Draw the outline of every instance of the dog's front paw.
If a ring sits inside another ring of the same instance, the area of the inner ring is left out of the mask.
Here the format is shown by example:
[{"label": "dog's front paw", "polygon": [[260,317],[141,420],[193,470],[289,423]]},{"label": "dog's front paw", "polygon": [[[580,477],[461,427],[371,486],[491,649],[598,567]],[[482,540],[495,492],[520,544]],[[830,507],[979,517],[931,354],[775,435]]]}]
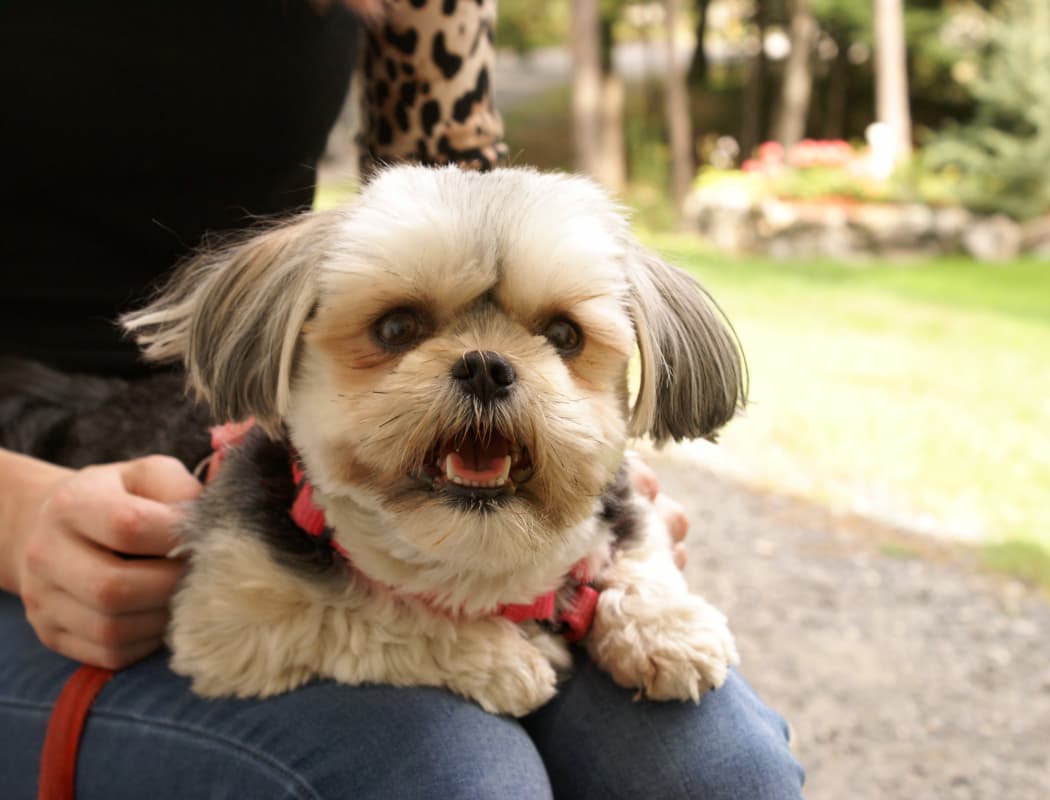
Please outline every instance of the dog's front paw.
[{"label": "dog's front paw", "polygon": [[724,615],[699,597],[688,595],[655,598],[630,587],[625,590],[611,589],[602,592],[588,644],[593,659],[623,687],[639,689],[639,695],[655,700],[691,700],[698,702],[702,694],[723,684],[730,666],[740,662],[736,647]]},{"label": "dog's front paw", "polygon": [[488,636],[483,650],[476,651],[466,658],[475,663],[460,663],[448,679],[447,688],[476,702],[489,712],[520,717],[531,713],[552,699],[557,689],[557,674],[548,657],[516,630],[502,630],[502,635]]}]

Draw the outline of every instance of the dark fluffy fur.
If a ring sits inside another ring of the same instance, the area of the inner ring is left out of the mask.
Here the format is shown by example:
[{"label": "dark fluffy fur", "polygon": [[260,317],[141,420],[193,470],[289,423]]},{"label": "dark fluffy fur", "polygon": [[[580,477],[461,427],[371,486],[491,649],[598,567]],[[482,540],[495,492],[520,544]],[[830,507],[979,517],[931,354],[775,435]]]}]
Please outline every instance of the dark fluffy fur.
[{"label": "dark fluffy fur", "polygon": [[157,453],[174,456],[191,470],[210,453],[210,415],[204,407],[187,400],[182,373],[160,372],[141,379],[131,380],[62,373],[35,362],[4,357],[0,359],[0,447],[73,468],[128,459]]},{"label": "dark fluffy fur", "polygon": [[601,498],[600,519],[609,525],[615,537],[616,545],[621,547],[633,543],[639,532],[639,522],[637,512],[632,503],[634,491],[630,483],[626,465],[621,465],[615,479],[606,489]]},{"label": "dark fluffy fur", "polygon": [[193,536],[193,530],[219,525],[256,536],[263,541],[275,561],[311,578],[337,575],[344,566],[341,558],[330,545],[331,533],[327,529],[318,537],[301,530],[292,520],[289,512],[295,499],[297,489],[292,478],[290,450],[286,442],[270,440],[260,428],[253,428],[242,443],[228,451],[215,480],[193,511],[193,515],[207,521],[199,525],[189,524],[189,535]]}]

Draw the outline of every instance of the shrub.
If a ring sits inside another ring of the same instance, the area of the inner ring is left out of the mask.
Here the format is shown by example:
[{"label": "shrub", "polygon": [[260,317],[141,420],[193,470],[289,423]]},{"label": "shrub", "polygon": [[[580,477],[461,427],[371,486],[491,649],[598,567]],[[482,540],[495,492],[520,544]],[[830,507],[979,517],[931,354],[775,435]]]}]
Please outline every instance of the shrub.
[{"label": "shrub", "polygon": [[1044,0],[1003,0],[999,18],[988,17],[988,48],[982,72],[971,88],[979,104],[975,121],[932,138],[921,157],[921,168],[934,172],[953,185],[957,201],[978,212],[1000,212],[1021,220],[1050,212],[1050,134],[1050,12],[1050,5]]}]

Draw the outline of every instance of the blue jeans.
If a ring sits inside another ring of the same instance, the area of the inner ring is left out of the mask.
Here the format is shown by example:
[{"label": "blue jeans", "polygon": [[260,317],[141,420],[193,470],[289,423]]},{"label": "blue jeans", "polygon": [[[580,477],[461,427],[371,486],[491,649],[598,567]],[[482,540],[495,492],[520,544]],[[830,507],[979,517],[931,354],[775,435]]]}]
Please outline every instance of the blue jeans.
[{"label": "blue jeans", "polygon": [[[746,800],[800,798],[804,772],[788,751],[785,725],[734,672],[721,689],[705,696],[700,704],[632,702],[632,693],[617,686],[582,656],[575,673],[551,703],[520,722],[488,714],[472,703],[435,688],[403,689],[381,686],[349,687],[322,681],[265,701],[201,699],[190,693],[187,681],[169,671],[163,651],[118,674],[100,693],[84,730],[77,772],[78,799],[266,798],[502,798],[694,798]],[[76,664],[45,649],[35,637],[16,598],[0,592],[0,793],[7,800],[35,798],[39,757],[51,706]]]}]

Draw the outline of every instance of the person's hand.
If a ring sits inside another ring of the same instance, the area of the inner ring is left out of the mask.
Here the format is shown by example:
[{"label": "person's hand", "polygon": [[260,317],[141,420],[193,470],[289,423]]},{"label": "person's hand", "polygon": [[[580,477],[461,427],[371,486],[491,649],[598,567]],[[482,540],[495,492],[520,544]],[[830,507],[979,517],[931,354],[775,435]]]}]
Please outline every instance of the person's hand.
[{"label": "person's hand", "polygon": [[635,453],[627,453],[627,462],[630,479],[635,490],[654,504],[658,513],[667,526],[672,540],[673,556],[679,569],[684,569],[688,557],[684,540],[688,532],[689,520],[680,504],[660,492],[658,479],[654,471]]},{"label": "person's hand", "polygon": [[45,493],[30,518],[16,555],[20,592],[29,622],[44,645],[74,660],[119,670],[160,648],[169,616],[169,601],[184,567],[183,561],[164,557],[178,544],[175,528],[182,514],[173,504],[197,498],[202,487],[176,459],[162,456],[152,456],[131,461],[91,467],[68,473]]}]

